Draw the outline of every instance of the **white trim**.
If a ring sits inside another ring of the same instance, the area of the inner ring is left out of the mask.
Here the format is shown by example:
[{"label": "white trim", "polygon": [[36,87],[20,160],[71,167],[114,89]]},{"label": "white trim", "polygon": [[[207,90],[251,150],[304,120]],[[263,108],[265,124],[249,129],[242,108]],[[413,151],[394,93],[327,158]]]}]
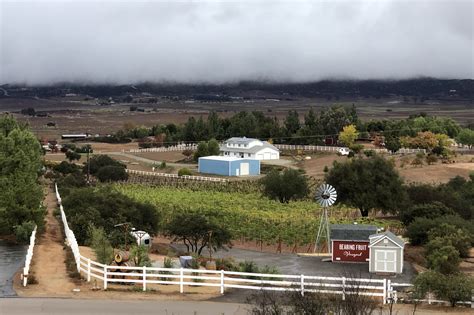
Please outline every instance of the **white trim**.
[{"label": "white trim", "polygon": [[371,244],[370,243],[369,248],[374,246],[380,242],[381,240],[386,239],[387,239],[398,247],[400,248],[404,248],[404,246],[401,246],[386,235],[382,236],[384,237],[381,237],[375,241]]}]

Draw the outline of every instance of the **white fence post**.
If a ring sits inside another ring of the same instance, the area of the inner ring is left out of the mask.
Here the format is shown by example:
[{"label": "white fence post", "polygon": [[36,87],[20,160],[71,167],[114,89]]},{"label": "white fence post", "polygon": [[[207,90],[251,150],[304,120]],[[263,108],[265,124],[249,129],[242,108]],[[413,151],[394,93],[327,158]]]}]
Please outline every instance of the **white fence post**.
[{"label": "white fence post", "polygon": [[344,276],[342,279],[342,299],[344,302],[345,298],[345,293],[346,283],[346,279]]},{"label": "white fence post", "polygon": [[146,266],[143,266],[143,291],[146,291],[147,287],[146,289]]},{"label": "white fence post", "polygon": [[107,267],[109,266],[105,265],[104,264],[103,271],[103,284],[104,290],[107,290]]},{"label": "white fence post", "polygon": [[184,283],[183,285],[184,277],[184,272],[182,267],[180,270],[180,293],[183,293],[184,291]]},{"label": "white fence post", "polygon": [[392,293],[391,281],[392,280],[388,279],[387,284],[387,298],[389,303],[392,303],[393,296]]},{"label": "white fence post", "polygon": [[301,295],[304,296],[304,274],[301,274],[300,283],[300,285]]},{"label": "white fence post", "polygon": [[225,285],[224,284],[224,270],[221,270],[220,277],[220,293],[223,294],[224,294]]},{"label": "white fence post", "polygon": [[25,266],[23,269],[23,286],[26,286],[27,285],[27,281],[28,275],[27,269]]},{"label": "white fence post", "polygon": [[386,304],[387,296],[387,280],[385,277],[383,280],[383,302],[384,306]]},{"label": "white fence post", "polygon": [[87,282],[90,282],[91,280],[91,261],[89,257],[87,260]]}]

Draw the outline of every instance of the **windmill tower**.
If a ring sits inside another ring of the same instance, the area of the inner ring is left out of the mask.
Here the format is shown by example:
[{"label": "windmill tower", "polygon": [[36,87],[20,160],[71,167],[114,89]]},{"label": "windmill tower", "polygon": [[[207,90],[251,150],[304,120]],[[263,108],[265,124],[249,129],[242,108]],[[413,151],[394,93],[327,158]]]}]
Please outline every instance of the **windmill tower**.
[{"label": "windmill tower", "polygon": [[323,211],[321,212],[320,221],[319,227],[315,244],[314,249],[314,253],[320,252],[322,248],[322,239],[325,238],[327,242],[328,252],[331,255],[330,236],[329,224],[328,213],[328,208],[334,204],[337,198],[337,193],[334,187],[328,184],[323,184],[317,189],[315,198],[318,203],[323,207]]}]

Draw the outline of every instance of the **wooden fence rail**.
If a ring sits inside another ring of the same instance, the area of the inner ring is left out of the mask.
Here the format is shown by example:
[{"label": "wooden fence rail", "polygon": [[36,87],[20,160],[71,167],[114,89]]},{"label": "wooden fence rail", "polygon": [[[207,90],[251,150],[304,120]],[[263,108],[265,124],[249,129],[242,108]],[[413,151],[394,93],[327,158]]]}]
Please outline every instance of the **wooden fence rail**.
[{"label": "wooden fence rail", "polygon": [[35,227],[31,234],[30,239],[30,240],[25,259],[25,267],[24,265],[22,276],[21,274],[23,286],[27,286],[28,280],[29,271],[34,249],[36,237],[37,226],[35,226]]},{"label": "wooden fence rail", "polygon": [[228,182],[228,180],[223,178],[213,177],[200,176],[184,175],[171,174],[165,173],[153,172],[134,170],[126,169],[126,173],[145,176],[147,176],[164,177],[195,181],[199,181],[220,182],[224,182],[222,183]]}]

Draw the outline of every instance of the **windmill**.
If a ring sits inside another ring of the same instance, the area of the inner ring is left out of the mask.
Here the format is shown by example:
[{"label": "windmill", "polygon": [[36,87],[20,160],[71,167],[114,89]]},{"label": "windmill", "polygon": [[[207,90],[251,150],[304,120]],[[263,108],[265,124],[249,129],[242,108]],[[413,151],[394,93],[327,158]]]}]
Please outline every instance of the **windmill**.
[{"label": "windmill", "polygon": [[315,253],[321,251],[321,246],[320,242],[325,234],[328,248],[328,252],[331,253],[330,240],[330,235],[328,215],[328,208],[334,204],[337,198],[337,193],[334,187],[328,184],[323,184],[317,189],[315,198],[318,203],[323,207],[323,211],[321,213],[320,222],[316,240],[314,248]]}]

